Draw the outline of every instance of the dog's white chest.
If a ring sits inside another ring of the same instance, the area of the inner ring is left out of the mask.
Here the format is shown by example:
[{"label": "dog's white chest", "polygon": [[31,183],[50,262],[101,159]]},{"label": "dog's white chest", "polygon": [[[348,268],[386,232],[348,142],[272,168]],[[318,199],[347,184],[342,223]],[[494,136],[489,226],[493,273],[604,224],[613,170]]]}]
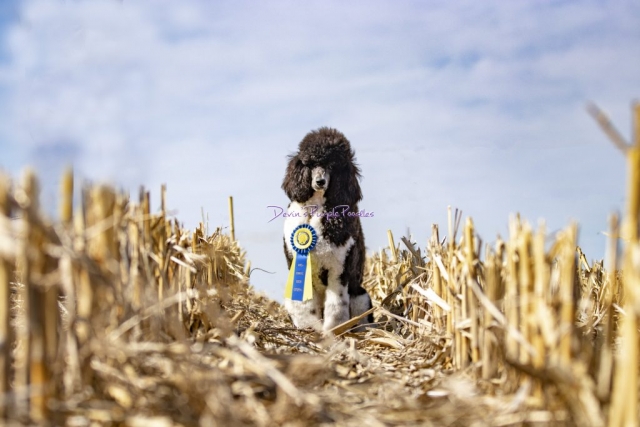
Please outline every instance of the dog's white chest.
[{"label": "dog's white chest", "polygon": [[292,202],[287,211],[287,217],[284,224],[284,234],[288,249],[292,250],[290,238],[295,228],[300,225],[305,224],[311,225],[316,231],[318,239],[315,252],[317,252],[318,246],[324,243],[322,232],[322,217],[324,212],[323,205],[325,200],[323,196],[320,192],[316,192],[313,197],[304,203]]},{"label": "dog's white chest", "polygon": [[326,268],[332,273],[338,275],[343,271],[343,267],[346,256],[349,250],[354,243],[353,238],[349,238],[344,245],[337,247],[327,240],[323,234],[322,218],[325,214],[324,209],[324,204],[325,200],[322,192],[316,192],[313,197],[304,203],[292,202],[289,207],[287,212],[288,216],[285,220],[284,229],[284,235],[286,242],[287,248],[292,254],[293,250],[291,243],[290,238],[295,228],[302,224],[308,224],[312,226],[316,232],[317,236],[317,240],[316,245],[312,253],[314,260],[314,270],[320,268]]}]

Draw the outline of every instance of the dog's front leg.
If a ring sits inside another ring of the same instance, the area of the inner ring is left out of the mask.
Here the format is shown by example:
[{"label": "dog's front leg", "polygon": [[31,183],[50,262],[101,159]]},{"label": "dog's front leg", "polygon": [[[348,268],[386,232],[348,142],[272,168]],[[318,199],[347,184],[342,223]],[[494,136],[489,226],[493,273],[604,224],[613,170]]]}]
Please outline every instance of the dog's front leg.
[{"label": "dog's front leg", "polygon": [[324,307],[324,320],[323,327],[324,331],[328,331],[336,326],[349,320],[349,297],[347,285],[346,283],[342,283],[340,275],[329,273],[328,286],[327,285]]},{"label": "dog's front leg", "polygon": [[[305,328],[310,327],[318,330],[322,330],[322,322],[321,317],[322,313],[322,302],[324,299],[323,289],[316,285],[320,283],[320,279],[317,276],[317,272],[314,272],[313,285],[313,299],[306,301],[295,301],[285,298],[284,303],[285,308],[289,314],[292,321],[297,328]],[[286,238],[283,238],[284,250],[287,261],[287,267],[290,271],[294,256],[292,251],[288,248]]]},{"label": "dog's front leg", "polygon": [[319,330],[322,328],[322,322],[319,317],[321,308],[318,303],[319,299],[315,294],[313,300],[303,301],[294,301],[289,299],[285,299],[284,304],[295,326],[299,328],[305,328],[310,327]]}]

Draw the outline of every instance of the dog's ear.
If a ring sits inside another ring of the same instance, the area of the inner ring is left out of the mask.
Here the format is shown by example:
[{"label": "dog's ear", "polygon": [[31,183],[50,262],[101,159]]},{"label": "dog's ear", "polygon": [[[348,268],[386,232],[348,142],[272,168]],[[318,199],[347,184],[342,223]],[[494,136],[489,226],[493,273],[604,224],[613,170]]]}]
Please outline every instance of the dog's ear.
[{"label": "dog's ear", "polygon": [[290,155],[284,179],[282,184],[282,188],[288,196],[290,200],[298,202],[304,202],[310,199],[313,195],[314,191],[311,185],[311,169],[305,166],[297,154],[293,155]]},{"label": "dog's ear", "polygon": [[330,172],[329,186],[325,194],[329,206],[349,205],[351,207],[357,204],[362,198],[362,192],[359,184],[360,170],[354,162],[350,162],[345,165],[331,169]]}]

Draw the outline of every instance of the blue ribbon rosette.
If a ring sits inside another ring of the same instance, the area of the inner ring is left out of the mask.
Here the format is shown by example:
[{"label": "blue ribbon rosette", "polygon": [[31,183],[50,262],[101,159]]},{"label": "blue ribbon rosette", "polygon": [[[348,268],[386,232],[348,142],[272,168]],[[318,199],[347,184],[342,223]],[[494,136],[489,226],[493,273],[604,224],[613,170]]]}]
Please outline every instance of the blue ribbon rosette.
[{"label": "blue ribbon rosette", "polygon": [[313,298],[312,287],[311,260],[310,251],[313,250],[317,242],[317,235],[315,230],[311,225],[303,224],[294,229],[290,238],[291,245],[295,252],[285,289],[285,298],[297,301],[306,301]]}]

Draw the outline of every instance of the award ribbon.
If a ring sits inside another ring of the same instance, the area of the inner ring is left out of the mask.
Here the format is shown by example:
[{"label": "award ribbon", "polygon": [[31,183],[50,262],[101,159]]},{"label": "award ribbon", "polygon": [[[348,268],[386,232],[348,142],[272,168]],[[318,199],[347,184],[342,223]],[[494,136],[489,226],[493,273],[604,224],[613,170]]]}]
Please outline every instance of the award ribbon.
[{"label": "award ribbon", "polygon": [[294,229],[290,239],[291,245],[295,252],[285,289],[285,298],[297,301],[306,301],[313,298],[312,288],[311,261],[310,251],[313,250],[317,242],[317,236],[316,232],[312,226],[307,224],[302,224]]}]

